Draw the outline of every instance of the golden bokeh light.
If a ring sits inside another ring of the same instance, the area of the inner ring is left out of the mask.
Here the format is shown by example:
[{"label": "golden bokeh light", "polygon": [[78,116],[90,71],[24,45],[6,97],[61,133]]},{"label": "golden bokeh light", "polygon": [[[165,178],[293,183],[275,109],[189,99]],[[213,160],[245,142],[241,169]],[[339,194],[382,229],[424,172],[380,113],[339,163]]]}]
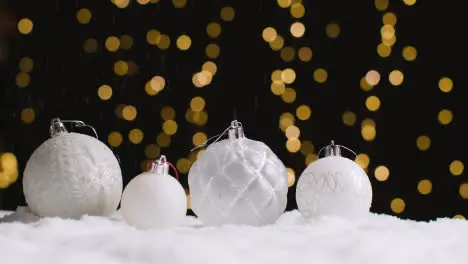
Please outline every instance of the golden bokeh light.
[{"label": "golden bokeh light", "polygon": [[274,41],[277,37],[277,31],[272,27],[266,27],[262,32],[262,37],[264,40],[265,41],[270,43]]},{"label": "golden bokeh light", "polygon": [[144,151],[147,158],[152,159],[156,159],[160,154],[160,148],[155,144],[150,144],[145,147],[145,151]]},{"label": "golden bokeh light", "polygon": [[364,120],[361,123],[361,127],[363,127],[367,125],[374,126],[375,128],[376,124],[375,121],[374,121],[371,119],[368,118]]},{"label": "golden bokeh light", "polygon": [[204,99],[201,97],[197,96],[197,97],[192,98],[190,102],[190,106],[193,111],[198,112],[202,111],[204,108],[206,103]]},{"label": "golden bokeh light", "polygon": [[149,1],[151,0],[137,0],[137,2],[141,5],[145,5],[151,2]]},{"label": "golden bokeh light", "polygon": [[403,73],[401,71],[397,70],[393,70],[389,75],[389,80],[392,85],[397,86],[401,85],[403,83],[404,77]]},{"label": "golden bokeh light", "polygon": [[337,38],[339,35],[341,30],[339,24],[333,22],[326,24],[326,33],[329,38]]},{"label": "golden bokeh light", "polygon": [[464,169],[464,165],[462,161],[458,160],[455,160],[450,163],[449,168],[450,173],[454,176],[459,176],[463,173]]},{"label": "golden bokeh light", "polygon": [[385,43],[379,43],[377,47],[377,52],[380,57],[385,58],[390,56],[392,51],[392,48],[390,46],[383,44]]},{"label": "golden bokeh light", "polygon": [[290,68],[287,68],[281,72],[281,81],[285,83],[286,84],[292,84],[295,80],[296,78],[296,74],[294,70]]},{"label": "golden bokeh light", "polygon": [[449,92],[453,89],[453,82],[450,78],[446,77],[444,77],[440,79],[438,84],[439,88],[442,92],[448,93]]},{"label": "golden bokeh light", "polygon": [[173,135],[177,132],[178,126],[176,122],[177,121],[171,120],[166,120],[163,124],[162,128],[163,128],[164,133],[168,135]]},{"label": "golden bokeh light", "polygon": [[282,8],[287,8],[291,6],[292,2],[292,0],[277,0],[278,7],[279,5]]},{"label": "golden bokeh light", "polygon": [[284,45],[284,38],[282,36],[278,35],[277,36],[273,41],[269,43],[271,49],[275,51],[281,50]]},{"label": "golden bokeh light", "polygon": [[172,0],[172,2],[175,8],[184,8],[186,6],[187,2],[187,0]]},{"label": "golden bokeh light", "polygon": [[86,53],[95,53],[97,51],[98,47],[98,43],[96,39],[92,38],[90,38],[85,41],[83,45],[83,49],[84,49]]},{"label": "golden bokeh light", "polygon": [[130,105],[127,105],[123,107],[122,112],[122,116],[125,120],[130,121],[134,120],[135,119],[137,115],[137,111],[135,107]]},{"label": "golden bokeh light", "polygon": [[374,0],[375,8],[380,11],[384,11],[388,8],[389,2],[389,0]]},{"label": "golden bokeh light", "polygon": [[417,188],[419,193],[423,195],[427,195],[431,193],[432,191],[432,183],[431,181],[427,179],[422,179],[424,180],[419,181]]},{"label": "golden bokeh light", "polygon": [[304,140],[306,141],[302,141],[301,145],[301,149],[300,150],[302,154],[307,155],[313,153],[315,148],[312,142],[308,140]]},{"label": "golden bokeh light", "polygon": [[270,77],[272,82],[275,83],[283,83],[282,78],[282,71],[280,70],[275,70],[271,73],[271,77]]},{"label": "golden bokeh light", "polygon": [[192,42],[190,37],[187,35],[182,35],[178,37],[176,41],[176,44],[179,49],[184,51],[189,49],[191,45]]},{"label": "golden bokeh light", "polygon": [[26,35],[31,33],[33,29],[33,23],[30,19],[26,18],[21,18],[23,19],[19,20],[18,25],[17,24],[18,29],[21,34]]},{"label": "golden bokeh light", "polygon": [[406,205],[403,199],[399,198],[396,198],[391,201],[391,206],[390,204],[391,209],[394,213],[398,214],[402,213],[405,210],[406,206]]},{"label": "golden bokeh light", "polygon": [[305,14],[305,10],[304,6],[300,3],[295,3],[291,5],[290,12],[291,16],[295,18],[302,18]]},{"label": "golden bokeh light", "polygon": [[296,180],[295,171],[291,168],[287,168],[288,179],[287,183],[288,181],[288,187],[289,187],[293,186]]},{"label": "golden bokeh light", "polygon": [[210,72],[213,76],[215,75],[217,71],[217,67],[215,63],[211,61],[209,61],[205,62],[202,66],[202,71],[206,71]]},{"label": "golden bokeh light", "polygon": [[295,123],[295,119],[294,115],[288,112],[286,112],[281,114],[279,122],[279,125],[282,131],[285,132],[288,127],[294,125]]},{"label": "golden bokeh light", "polygon": [[13,153],[7,152],[5,153],[0,153],[0,189],[2,188],[6,188],[17,181],[18,179],[19,174],[18,169],[18,162],[16,157]]},{"label": "golden bokeh light", "polygon": [[288,139],[295,139],[299,138],[300,134],[300,129],[297,127],[293,125],[287,128],[285,134]]},{"label": "golden bokeh light", "polygon": [[356,122],[357,118],[355,113],[351,111],[345,111],[343,114],[342,119],[344,124],[348,126],[353,126]]},{"label": "golden bokeh light", "polygon": [[116,131],[112,131],[114,132],[110,132],[108,136],[108,142],[110,146],[114,147],[118,147],[122,144],[123,138],[121,133]]},{"label": "golden bokeh light", "polygon": [[182,158],[177,161],[176,166],[177,170],[182,173],[186,173],[190,170],[191,162],[191,161],[185,158]]},{"label": "golden bokeh light", "polygon": [[383,44],[387,46],[392,47],[396,42],[396,35],[391,36],[393,37],[386,39],[388,38],[383,38],[382,41]]},{"label": "golden bokeh light", "polygon": [[133,45],[133,38],[129,35],[128,35],[124,34],[126,35],[121,35],[119,39],[120,39],[120,48],[127,50],[131,49],[131,48]]},{"label": "golden bokeh light", "polygon": [[300,105],[296,110],[296,115],[299,120],[306,120],[310,118],[312,112],[310,107],[306,105]]},{"label": "golden bokeh light", "polygon": [[192,78],[192,83],[193,81],[194,86],[199,87],[197,88],[203,87],[211,83],[212,79],[212,75],[210,71],[205,70],[201,70],[203,71],[194,74]]},{"label": "golden bokeh light", "polygon": [[161,32],[155,29],[152,29],[148,31],[146,37],[148,43],[152,45],[158,45],[160,43],[161,39]]},{"label": "golden bokeh light", "polygon": [[131,0],[114,0],[113,2],[118,8],[122,8],[122,9],[127,7],[129,5],[130,1]]},{"label": "golden bokeh light", "polygon": [[365,80],[368,84],[372,86],[376,86],[380,81],[380,75],[378,71],[374,70],[371,70],[366,73]]},{"label": "golden bokeh light", "polygon": [[207,57],[212,59],[216,59],[219,56],[220,52],[220,48],[217,44],[213,43],[206,45],[206,47],[205,52]]},{"label": "golden bokeh light", "polygon": [[212,22],[207,25],[206,30],[207,33],[210,38],[218,38],[222,31],[221,26],[219,23],[215,22]]},{"label": "golden bokeh light", "polygon": [[440,124],[445,125],[446,125],[452,122],[453,118],[453,114],[451,110],[446,109],[442,109],[439,113],[438,116],[438,120]]},{"label": "golden bokeh light", "polygon": [[156,92],[157,93],[161,91],[165,88],[165,82],[166,84],[164,77],[157,75],[152,78],[149,83],[152,90]]},{"label": "golden bokeh light", "polygon": [[297,138],[292,138],[287,140],[286,145],[287,150],[292,153],[295,153],[299,151],[301,147],[301,141]]},{"label": "golden bokeh light", "polygon": [[35,111],[31,108],[26,108],[22,110],[21,115],[21,119],[24,123],[28,124],[32,123],[35,119]]},{"label": "golden bokeh light", "polygon": [[128,70],[127,74],[130,76],[134,75],[138,72],[139,68],[135,61],[131,60],[129,60],[128,62],[127,60]]},{"label": "golden bokeh light", "polygon": [[140,144],[142,142],[144,135],[141,129],[135,128],[137,129],[133,129],[129,132],[128,137],[131,143],[132,142],[134,144]]},{"label": "golden bokeh light", "polygon": [[459,192],[460,196],[464,199],[468,199],[468,183],[463,183],[460,185]]},{"label": "golden bokeh light", "polygon": [[160,114],[162,119],[166,121],[175,119],[176,113],[176,111],[170,106],[165,106],[161,109]]},{"label": "golden bokeh light", "polygon": [[376,137],[376,129],[374,125],[370,124],[366,124],[361,127],[361,134],[364,140],[369,141],[373,141]]},{"label": "golden bokeh light", "polygon": [[453,219],[467,219],[462,215],[458,214],[454,216]]},{"label": "golden bokeh light", "polygon": [[[381,33],[382,42],[386,44],[388,43],[383,41],[390,41],[395,37],[395,29],[392,25],[386,24],[382,26],[381,30],[380,34]],[[391,46],[391,44],[388,45]],[[388,42],[390,43],[392,42]]]},{"label": "golden bokeh light", "polygon": [[168,49],[170,47],[171,41],[169,36],[165,34],[161,34],[160,40],[158,44],[157,45],[159,49],[164,50]]},{"label": "golden bokeh light", "polygon": [[388,179],[390,172],[389,174],[389,169],[385,166],[384,165],[380,165],[375,169],[374,174],[375,178],[379,181],[385,181]]},{"label": "golden bokeh light", "polygon": [[313,74],[314,80],[319,83],[323,83],[326,82],[327,78],[328,78],[328,74],[326,70],[321,68],[319,68],[315,70]]},{"label": "golden bokeh light", "polygon": [[295,57],[295,51],[293,47],[289,46],[282,48],[280,54],[281,59],[285,62],[291,62]]},{"label": "golden bokeh light", "polygon": [[120,39],[114,36],[111,36],[106,39],[105,44],[106,49],[112,52],[114,52],[118,50],[120,46]]},{"label": "golden bokeh light", "polygon": [[397,18],[395,14],[391,12],[388,12],[383,15],[382,21],[384,25],[387,24],[393,26],[395,26],[397,22]]},{"label": "golden bokeh light", "polygon": [[281,96],[284,102],[289,103],[293,103],[296,99],[296,91],[294,89],[290,88],[286,88],[284,92]]},{"label": "golden bokeh light", "polygon": [[106,101],[104,100],[109,100],[112,96],[113,92],[111,87],[108,85],[101,85],[98,89],[98,95],[100,99]]},{"label": "golden bokeh light", "polygon": [[91,11],[85,8],[79,9],[76,15],[77,19],[80,24],[85,24],[89,23],[92,17]]},{"label": "golden bokeh light", "polygon": [[273,82],[271,85],[271,89],[272,93],[278,96],[282,95],[285,91],[285,84],[282,82]]},{"label": "golden bokeh light", "polygon": [[310,61],[312,58],[313,52],[312,54],[312,49],[308,47],[301,47],[298,52],[298,56],[301,61],[306,62]]},{"label": "golden bokeh light", "polygon": [[16,80],[16,85],[21,88],[23,88],[27,87],[30,83],[31,79],[29,74],[24,72],[21,72],[17,74],[16,77],[15,82]]},{"label": "golden bokeh light", "polygon": [[192,142],[194,146],[199,146],[203,144],[207,141],[207,137],[205,133],[202,132],[198,132],[194,134],[192,138]]},{"label": "golden bokeh light", "polygon": [[430,140],[429,136],[423,135],[421,136],[419,136],[416,141],[417,148],[422,151],[425,151],[429,149],[431,144],[431,138]]},{"label": "golden bokeh light", "polygon": [[381,103],[379,98],[376,96],[369,96],[366,100],[365,104],[366,104],[367,109],[370,111],[377,111],[380,107]]},{"label": "golden bokeh light", "polygon": [[416,2],[416,0],[403,0],[403,1],[406,5],[411,6],[415,4]]},{"label": "golden bokeh light", "polygon": [[363,153],[360,154],[359,153],[355,159],[355,162],[362,168],[366,170],[370,163],[370,159],[368,155]]},{"label": "golden bokeh light", "polygon": [[226,22],[230,22],[234,19],[235,15],[235,9],[233,7],[229,6],[226,6],[221,9],[220,14],[221,19]]},{"label": "golden bokeh light", "polygon": [[402,53],[403,58],[407,61],[414,61],[416,59],[417,55],[417,51],[415,47],[411,46],[407,46],[403,48]]},{"label": "golden bokeh light", "polygon": [[121,76],[126,75],[128,72],[128,63],[126,61],[120,60],[114,64],[114,71],[116,75]]},{"label": "golden bokeh light", "polygon": [[366,77],[365,75],[362,79],[361,77],[360,84],[360,86],[363,91],[368,91],[372,90],[374,86],[371,85],[367,82]]},{"label": "golden bokeh light", "polygon": [[297,38],[298,38],[302,37],[305,33],[305,27],[303,23],[299,22],[294,22],[290,27],[290,31],[291,35]]},{"label": "golden bokeh light", "polygon": [[26,73],[30,73],[33,69],[34,67],[34,63],[32,59],[28,57],[23,57],[20,61],[18,65],[20,70],[21,71]]},{"label": "golden bokeh light", "polygon": [[171,143],[171,137],[168,135],[162,132],[160,133],[159,133],[156,139],[157,144],[161,147],[168,147]]}]

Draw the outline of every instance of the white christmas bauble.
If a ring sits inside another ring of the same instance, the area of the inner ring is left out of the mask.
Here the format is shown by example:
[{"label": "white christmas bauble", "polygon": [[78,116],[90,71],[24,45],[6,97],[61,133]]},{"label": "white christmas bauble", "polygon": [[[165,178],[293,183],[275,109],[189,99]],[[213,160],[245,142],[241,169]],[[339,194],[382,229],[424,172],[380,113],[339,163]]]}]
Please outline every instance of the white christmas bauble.
[{"label": "white christmas bauble", "polygon": [[120,166],[112,151],[102,142],[92,137],[83,134],[75,133],[61,132],[46,141],[36,149],[26,164],[23,179],[23,188],[26,201],[30,209],[37,215],[47,217],[64,217],[77,218],[83,215],[107,216],[114,213],[120,201],[123,186]]},{"label": "white christmas bauble", "polygon": [[274,223],[286,209],[288,188],[287,183],[287,171],[284,165],[267,145],[261,142],[242,137],[240,138],[231,138],[217,142],[209,146],[192,166],[189,172],[188,181],[190,189],[191,203],[192,210],[204,224],[211,225],[235,224],[256,225],[256,226]]},{"label": "white christmas bauble", "polygon": [[351,160],[340,156],[329,156],[317,160],[309,165],[302,174],[298,181],[296,191],[296,199],[299,211],[307,220],[315,217],[331,215],[347,217],[357,217],[368,213],[372,202],[372,189],[370,181],[364,170],[358,164]]},{"label": "white christmas bauble", "polygon": [[124,190],[121,202],[121,210],[122,218],[129,224],[138,228],[144,229],[159,228],[168,228],[176,226],[182,223],[186,215],[187,209],[187,200],[185,191],[181,185],[176,179],[169,175],[158,174],[150,172],[144,172],[131,180]]}]

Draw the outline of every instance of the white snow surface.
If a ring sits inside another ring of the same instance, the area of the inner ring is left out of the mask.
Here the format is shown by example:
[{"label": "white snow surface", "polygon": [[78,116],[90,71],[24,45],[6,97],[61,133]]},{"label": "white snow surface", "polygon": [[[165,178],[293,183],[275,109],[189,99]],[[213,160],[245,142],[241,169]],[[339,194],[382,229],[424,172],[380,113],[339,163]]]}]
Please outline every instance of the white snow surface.
[{"label": "white snow surface", "polygon": [[[194,217],[186,217],[184,225],[173,229],[155,230],[139,230],[121,221],[118,214],[109,218],[84,216],[79,220],[52,218],[45,218],[29,223],[14,222],[0,223],[0,263],[11,264],[21,263],[36,264],[78,264],[155,263],[168,264],[189,263],[212,264],[273,264],[277,263],[312,264],[330,264],[334,263],[359,264],[451,263],[468,263],[468,251],[465,243],[468,236],[468,224],[467,220],[441,219],[430,222],[419,222],[401,219],[386,215],[369,214],[364,218],[351,220],[332,217],[317,219],[306,224],[298,211],[287,212],[273,225],[261,227],[239,226],[205,227]],[[0,217],[11,212],[0,212]]]}]

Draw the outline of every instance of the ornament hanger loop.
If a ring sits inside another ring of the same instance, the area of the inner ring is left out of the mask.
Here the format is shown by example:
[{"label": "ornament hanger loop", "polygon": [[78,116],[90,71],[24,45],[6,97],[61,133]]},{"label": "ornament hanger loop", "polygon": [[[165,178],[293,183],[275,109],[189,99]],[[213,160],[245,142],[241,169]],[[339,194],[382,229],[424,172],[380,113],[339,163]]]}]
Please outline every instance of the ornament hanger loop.
[{"label": "ornament hanger loop", "polygon": [[208,146],[208,142],[214,138],[216,138],[210,145],[217,142],[220,138],[228,132],[229,132],[230,138],[232,135],[236,135],[236,132],[239,138],[242,137],[244,137],[242,123],[236,120],[232,121],[230,126],[225,129],[222,133],[211,137],[203,143],[198,146],[197,146],[190,151],[192,152],[197,149],[200,148],[207,146]]},{"label": "ornament hanger loop", "polygon": [[354,154],[355,158],[358,156],[354,151],[347,147],[342,145],[335,145],[334,141],[332,139],[331,144],[322,148],[321,148],[317,155],[320,159],[320,155],[323,150],[325,150],[325,157],[330,156],[341,156],[341,148],[345,149]]},{"label": "ornament hanger loop", "polygon": [[67,131],[63,125],[63,123],[71,123],[75,125],[77,127],[86,127],[90,128],[93,132],[96,138],[98,139],[98,135],[95,129],[91,126],[86,124],[82,121],[78,120],[61,120],[58,118],[54,118],[53,120],[52,118],[50,130],[51,136],[53,136],[58,133],[61,132],[67,132]]},{"label": "ornament hanger loop", "polygon": [[177,181],[179,178],[178,172],[174,165],[172,163],[168,162],[165,156],[166,155],[161,155],[160,159],[154,160],[152,162],[148,164],[151,165],[151,172],[158,174],[164,175],[168,175],[169,170],[169,166],[174,170]]}]

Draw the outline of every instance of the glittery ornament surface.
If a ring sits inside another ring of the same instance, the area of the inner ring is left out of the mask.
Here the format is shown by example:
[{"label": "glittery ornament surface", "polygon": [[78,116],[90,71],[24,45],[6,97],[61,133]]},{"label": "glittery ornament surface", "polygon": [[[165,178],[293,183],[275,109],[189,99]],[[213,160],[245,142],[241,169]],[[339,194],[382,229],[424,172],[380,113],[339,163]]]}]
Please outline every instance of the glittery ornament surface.
[{"label": "glittery ornament surface", "polygon": [[329,215],[334,215],[350,217],[364,215],[368,213],[372,202],[372,188],[368,177],[362,168],[353,161],[343,157],[332,156],[320,159],[310,164],[302,174],[298,180],[296,192],[296,199],[299,211],[307,219],[320,216]]},{"label": "glittery ornament surface", "polygon": [[207,149],[193,165],[190,170],[188,179],[190,188],[191,206],[196,215],[207,225],[237,224],[256,225],[263,225],[273,223],[284,212],[287,202],[287,171],[284,165],[267,145],[261,142],[248,139],[244,137],[239,139],[226,139],[210,145]]},{"label": "glittery ornament surface", "polygon": [[120,166],[112,151],[105,144],[94,138],[86,135],[75,133],[62,133],[46,141],[33,153],[26,166],[23,179],[23,187],[27,204],[34,213],[41,216],[52,216],[76,218],[86,214],[104,216],[111,214],[115,211],[120,201],[123,186]]}]

